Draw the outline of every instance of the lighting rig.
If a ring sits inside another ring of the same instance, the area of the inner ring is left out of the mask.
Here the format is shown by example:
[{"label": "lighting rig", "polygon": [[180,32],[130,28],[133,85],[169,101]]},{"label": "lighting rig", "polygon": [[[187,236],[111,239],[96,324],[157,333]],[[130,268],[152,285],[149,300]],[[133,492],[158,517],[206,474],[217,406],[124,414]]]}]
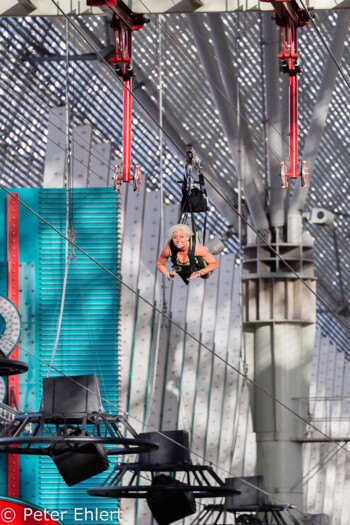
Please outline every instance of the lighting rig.
[{"label": "lighting rig", "polygon": [[291,507],[287,505],[275,505],[270,502],[269,495],[266,490],[265,482],[263,476],[249,476],[251,477],[233,478],[226,478],[226,485],[237,490],[238,494],[227,495],[223,504],[205,505],[197,516],[191,523],[191,525],[201,525],[208,524],[225,525],[228,516],[234,517],[234,524],[265,525],[302,525],[290,511]]},{"label": "lighting rig", "polygon": [[236,488],[226,485],[209,465],[195,465],[191,463],[188,446],[188,433],[180,430],[173,431],[144,433],[140,434],[141,438],[149,440],[159,446],[158,450],[140,455],[138,463],[121,463],[116,466],[100,487],[88,489],[88,495],[111,498],[123,498],[146,499],[153,516],[159,525],[166,525],[190,515],[196,512],[196,498],[213,498],[240,493]]},{"label": "lighting rig", "polygon": [[[43,379],[43,398],[41,412],[16,414],[0,433],[0,453],[35,455],[47,455],[52,458],[67,485],[72,486],[109,468],[108,455],[141,454],[158,448],[157,444],[142,438],[137,434],[122,415],[106,414],[102,409],[98,377],[92,376],[67,376]],[[106,445],[112,445],[109,449]]]}]

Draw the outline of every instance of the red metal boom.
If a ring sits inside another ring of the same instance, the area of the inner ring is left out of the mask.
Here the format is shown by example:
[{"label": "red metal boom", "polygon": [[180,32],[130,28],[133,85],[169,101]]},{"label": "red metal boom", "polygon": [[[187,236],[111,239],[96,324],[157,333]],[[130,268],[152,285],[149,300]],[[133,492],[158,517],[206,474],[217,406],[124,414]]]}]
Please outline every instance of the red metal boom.
[{"label": "red metal boom", "polygon": [[110,16],[111,20],[110,24],[114,32],[115,52],[115,56],[110,60],[114,63],[117,74],[123,79],[123,161],[121,166],[115,167],[115,188],[119,190],[121,182],[134,182],[134,189],[140,189],[141,181],[141,171],[139,166],[132,166],[131,161],[131,139],[132,117],[132,77],[135,76],[132,65],[132,33],[136,30],[141,29],[148,20],[141,14],[135,14],[121,0],[87,0],[87,6],[98,6]]},{"label": "red metal boom", "polygon": [[299,159],[298,152],[298,74],[302,72],[300,68],[298,51],[297,46],[297,29],[309,23],[309,14],[297,4],[296,0],[281,1],[277,0],[270,0],[276,12],[276,24],[282,27],[283,52],[277,55],[281,64],[281,68],[284,73],[288,73],[289,77],[289,158],[285,161],[281,161],[281,179],[282,187],[288,187],[288,177],[293,178],[301,177],[301,182],[302,186],[308,185],[308,171],[307,162]]}]

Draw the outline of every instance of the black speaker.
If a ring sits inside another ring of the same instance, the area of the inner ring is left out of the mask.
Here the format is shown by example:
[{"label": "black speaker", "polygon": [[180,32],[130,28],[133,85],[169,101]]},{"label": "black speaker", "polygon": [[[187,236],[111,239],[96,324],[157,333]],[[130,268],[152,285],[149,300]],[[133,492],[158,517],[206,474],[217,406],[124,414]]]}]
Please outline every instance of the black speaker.
[{"label": "black speaker", "polygon": [[104,471],[109,467],[109,463],[107,453],[103,445],[98,443],[85,443],[70,445],[62,443],[51,445],[50,450],[50,455],[57,467],[62,477],[68,486],[74,485],[82,481],[98,474]]},{"label": "black speaker", "polygon": [[189,437],[187,431],[177,430],[170,431],[165,431],[161,434],[157,432],[142,433],[138,434],[140,438],[145,439],[157,444],[159,446],[158,450],[148,452],[140,454],[139,463],[141,467],[150,466],[156,466],[164,464],[175,464],[175,465],[187,463],[191,463],[189,452]]},{"label": "black speaker", "polygon": [[[153,490],[151,488],[147,495],[147,502],[153,516],[159,525],[167,525],[171,523],[184,518],[196,512],[196,505],[193,493],[189,491],[181,490],[181,488],[184,484],[168,475],[160,474],[153,479],[152,485],[164,486],[164,491],[161,488]],[[172,487],[168,492],[165,487]],[[180,489],[176,491],[173,487],[177,487]]]},{"label": "black speaker", "polygon": [[101,410],[100,389],[99,380],[97,376],[93,375],[84,375],[80,376],[62,376],[43,379],[43,409],[45,413],[61,413],[70,414],[77,413],[98,412]]},{"label": "black speaker", "polygon": [[269,498],[267,493],[263,476],[249,476],[251,477],[233,478],[228,478],[224,481],[226,485],[240,491],[240,494],[225,497],[224,507],[226,511],[253,509],[259,506],[264,505],[269,503]]}]

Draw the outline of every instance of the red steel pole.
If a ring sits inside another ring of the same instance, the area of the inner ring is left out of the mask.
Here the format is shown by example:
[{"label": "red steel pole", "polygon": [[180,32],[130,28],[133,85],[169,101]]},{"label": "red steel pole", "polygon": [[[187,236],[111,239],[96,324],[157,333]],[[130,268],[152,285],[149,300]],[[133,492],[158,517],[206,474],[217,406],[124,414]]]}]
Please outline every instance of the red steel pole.
[{"label": "red steel pole", "polygon": [[[132,88],[132,82],[131,78],[124,80],[123,91],[123,180],[127,182],[132,181],[131,170],[131,129],[132,121],[131,123],[132,113],[132,96],[131,92]],[[123,63],[123,73],[126,72],[127,64]]]},{"label": "red steel pole", "polygon": [[[19,305],[19,203],[12,196],[8,196],[7,203],[7,254],[8,260],[8,298],[15,304],[18,309]],[[19,454],[8,454],[8,497],[19,498]],[[8,376],[8,405],[14,408],[18,408],[19,390],[19,375]],[[17,345],[11,354],[10,359],[19,360],[19,349]],[[18,193],[13,195],[18,197]]]},{"label": "red steel pole", "polygon": [[289,30],[289,40],[290,54],[291,58],[288,59],[289,71],[289,84],[290,106],[290,171],[289,176],[295,179],[298,175],[298,76],[297,71],[295,71],[294,59],[298,59],[297,48],[297,28],[292,26]]},{"label": "red steel pole", "polygon": [[[295,178],[298,176],[298,120],[297,122],[298,114],[298,78],[296,74],[289,76],[290,100],[290,177]],[[289,60],[289,62],[293,62],[293,60]]]}]

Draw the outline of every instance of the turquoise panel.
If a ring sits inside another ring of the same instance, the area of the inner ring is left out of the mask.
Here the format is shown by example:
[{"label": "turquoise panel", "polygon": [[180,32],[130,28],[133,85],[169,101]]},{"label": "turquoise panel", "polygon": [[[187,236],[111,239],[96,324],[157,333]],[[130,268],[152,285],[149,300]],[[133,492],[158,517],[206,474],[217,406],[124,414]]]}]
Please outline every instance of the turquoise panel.
[{"label": "turquoise panel", "polygon": [[[69,264],[61,332],[50,377],[57,376],[61,372],[67,375],[95,374],[99,377],[104,408],[108,412],[117,413],[118,393],[118,346],[119,282],[74,247]],[[20,209],[20,286],[21,346],[20,359],[29,362],[29,372],[20,376],[20,411],[39,411],[42,388],[42,378],[47,376],[57,334],[66,264],[66,251],[65,240],[21,204]],[[115,500],[89,497],[86,493],[87,488],[99,486],[107,472],[72,487],[66,485],[50,457],[20,456],[20,497],[43,508],[61,512],[64,525],[86,522],[92,525],[101,523],[107,515],[115,523],[118,504]],[[70,212],[76,244],[114,274],[119,272],[118,209],[116,195],[110,188],[77,189],[70,192]],[[18,189],[19,198],[59,231],[66,234],[66,218],[67,198],[65,189]],[[0,284],[1,294],[7,292],[6,251],[6,204],[7,196],[4,191],[0,196]],[[0,495],[7,495],[7,460],[0,456]]]}]

